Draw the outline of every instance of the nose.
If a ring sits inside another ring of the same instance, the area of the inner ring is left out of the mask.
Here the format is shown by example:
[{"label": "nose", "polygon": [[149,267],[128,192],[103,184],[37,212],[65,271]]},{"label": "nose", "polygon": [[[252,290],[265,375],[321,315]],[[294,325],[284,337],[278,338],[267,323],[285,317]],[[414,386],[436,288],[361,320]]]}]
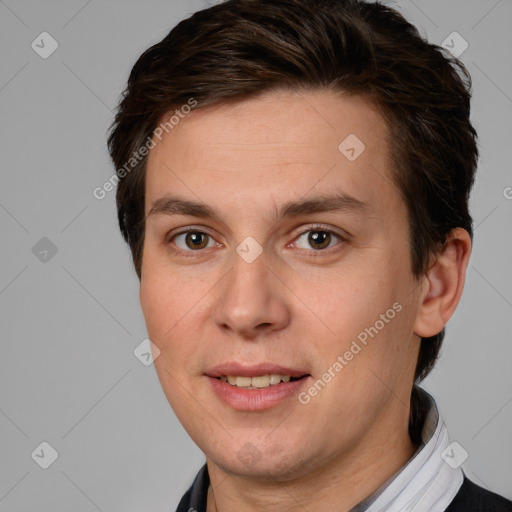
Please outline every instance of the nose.
[{"label": "nose", "polygon": [[218,285],[215,298],[214,321],[221,330],[231,333],[235,338],[242,338],[246,340],[258,340],[286,327],[290,320],[290,310],[286,295],[286,288],[275,272],[270,269],[268,259],[264,251],[257,259],[249,263],[235,253],[233,257],[233,265],[231,270]]}]

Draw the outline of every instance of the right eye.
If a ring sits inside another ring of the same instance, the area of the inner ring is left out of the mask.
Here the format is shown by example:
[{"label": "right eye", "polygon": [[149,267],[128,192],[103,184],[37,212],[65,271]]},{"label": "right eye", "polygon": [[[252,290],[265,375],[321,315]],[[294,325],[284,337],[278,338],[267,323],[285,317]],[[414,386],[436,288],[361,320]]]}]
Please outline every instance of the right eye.
[{"label": "right eye", "polygon": [[179,249],[187,252],[210,248],[215,246],[215,241],[209,234],[195,230],[188,230],[177,234],[172,237],[168,242],[174,242]]}]

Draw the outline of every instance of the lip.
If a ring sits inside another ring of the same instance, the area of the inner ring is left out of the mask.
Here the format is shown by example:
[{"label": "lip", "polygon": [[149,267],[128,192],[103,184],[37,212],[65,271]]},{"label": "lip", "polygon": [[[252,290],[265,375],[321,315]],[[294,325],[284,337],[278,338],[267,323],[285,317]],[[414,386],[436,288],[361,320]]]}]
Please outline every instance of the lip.
[{"label": "lip", "polygon": [[[300,389],[307,385],[312,376],[305,370],[296,369],[268,363],[248,366],[233,362],[217,366],[209,370],[206,375],[212,390],[218,398],[232,409],[242,411],[260,411],[272,408],[288,401],[299,393]],[[292,377],[304,377],[296,381],[284,382],[261,389],[239,388],[221,380],[217,377],[230,375],[237,376],[253,377],[268,374],[288,375]]]},{"label": "lip", "polygon": [[299,380],[270,386],[263,389],[255,389],[239,388],[228,383],[213,377],[207,377],[214,393],[226,404],[233,409],[241,411],[260,411],[274,407],[296,396],[304,385],[305,387],[311,376],[307,376]]},{"label": "lip", "polygon": [[288,375],[292,377],[301,377],[310,373],[307,370],[295,368],[290,368],[266,362],[255,365],[245,365],[235,362],[229,362],[214,367],[206,372],[207,376],[216,378],[217,377],[230,375],[235,376],[254,377],[264,375],[276,374],[283,375]]}]

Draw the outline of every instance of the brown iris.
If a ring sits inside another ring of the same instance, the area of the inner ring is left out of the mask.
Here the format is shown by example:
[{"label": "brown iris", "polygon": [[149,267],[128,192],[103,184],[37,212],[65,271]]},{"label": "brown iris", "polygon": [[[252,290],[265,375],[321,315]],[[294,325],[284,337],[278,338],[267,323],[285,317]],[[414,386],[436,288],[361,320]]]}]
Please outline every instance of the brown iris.
[{"label": "brown iris", "polygon": [[202,249],[206,247],[208,243],[208,235],[204,233],[196,232],[188,232],[186,236],[185,242],[188,247],[192,249]]},{"label": "brown iris", "polygon": [[308,241],[314,249],[322,249],[330,245],[331,239],[331,233],[324,231],[311,231],[308,237]]}]

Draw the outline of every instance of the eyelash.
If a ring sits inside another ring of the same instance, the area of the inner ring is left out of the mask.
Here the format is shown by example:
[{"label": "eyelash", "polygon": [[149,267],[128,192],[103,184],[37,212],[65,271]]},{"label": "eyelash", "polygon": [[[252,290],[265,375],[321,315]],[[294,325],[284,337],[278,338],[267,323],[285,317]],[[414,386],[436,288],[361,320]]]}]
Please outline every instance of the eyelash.
[{"label": "eyelash", "polygon": [[[347,238],[339,233],[332,230],[321,225],[313,225],[300,233],[295,237],[292,243],[296,243],[301,237],[308,233],[316,231],[326,233],[337,238],[339,242],[332,247],[330,247],[323,249],[297,249],[300,251],[305,251],[309,253],[314,257],[320,256],[322,254],[329,254],[336,250],[338,246],[347,241]],[[213,236],[203,231],[191,227],[187,229],[174,234],[166,239],[167,244],[171,244],[178,236],[185,235],[192,233],[198,233],[206,236],[214,240]],[[193,257],[197,253],[201,253],[206,249],[212,249],[208,248],[195,250],[189,249],[187,250],[176,248],[175,251],[189,257]],[[287,247],[292,244],[288,244]]]}]

